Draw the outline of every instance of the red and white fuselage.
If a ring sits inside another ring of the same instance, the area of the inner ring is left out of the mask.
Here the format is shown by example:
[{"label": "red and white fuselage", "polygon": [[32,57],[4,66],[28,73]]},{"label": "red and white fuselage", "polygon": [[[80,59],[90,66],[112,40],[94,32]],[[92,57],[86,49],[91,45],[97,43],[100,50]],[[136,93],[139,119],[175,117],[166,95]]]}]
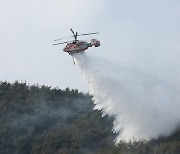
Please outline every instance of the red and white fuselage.
[{"label": "red and white fuselage", "polygon": [[68,52],[70,55],[70,53],[74,53],[83,52],[88,49],[88,48],[93,46],[98,47],[100,46],[100,41],[96,39],[92,39],[90,43],[89,43],[85,41],[80,41],[78,40],[71,43],[68,43],[64,49],[63,50],[64,52]]}]

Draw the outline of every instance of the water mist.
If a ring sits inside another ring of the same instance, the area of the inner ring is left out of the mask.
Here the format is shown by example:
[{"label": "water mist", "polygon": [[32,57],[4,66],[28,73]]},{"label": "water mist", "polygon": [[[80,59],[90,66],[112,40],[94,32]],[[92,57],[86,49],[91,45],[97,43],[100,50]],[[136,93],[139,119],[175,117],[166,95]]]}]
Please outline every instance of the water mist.
[{"label": "water mist", "polygon": [[161,135],[168,135],[178,127],[180,120],[180,114],[179,110],[180,106],[180,102],[179,87],[169,83],[143,71],[137,68],[114,63],[103,59],[98,59],[92,58],[84,53],[79,53],[73,55],[76,64],[82,76],[85,81],[89,86],[90,90],[90,94],[92,94],[95,105],[94,109],[102,110],[103,115],[115,116],[114,126],[113,131],[120,133],[117,138],[116,143],[122,140],[128,141],[134,138],[138,140],[148,140],[151,138],[155,138]]}]

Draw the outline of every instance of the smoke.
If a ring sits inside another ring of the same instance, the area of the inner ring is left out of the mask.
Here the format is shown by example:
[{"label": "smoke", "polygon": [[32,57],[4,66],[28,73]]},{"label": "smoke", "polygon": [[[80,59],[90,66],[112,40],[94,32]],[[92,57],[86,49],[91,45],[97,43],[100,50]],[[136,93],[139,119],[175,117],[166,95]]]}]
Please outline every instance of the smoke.
[{"label": "smoke", "polygon": [[122,140],[128,141],[134,138],[138,140],[148,140],[152,138],[156,138],[160,135],[168,135],[178,127],[180,120],[180,114],[179,110],[180,106],[180,97],[179,93],[180,87],[170,82],[157,77],[152,74],[143,71],[133,66],[124,65],[120,64],[115,64],[104,59],[99,59],[92,58],[83,53],[78,54],[74,54],[75,61],[82,76],[89,86],[90,90],[90,94],[92,94],[95,105],[94,109],[102,110],[103,115],[115,116],[113,131],[120,133],[117,138],[116,143]]}]

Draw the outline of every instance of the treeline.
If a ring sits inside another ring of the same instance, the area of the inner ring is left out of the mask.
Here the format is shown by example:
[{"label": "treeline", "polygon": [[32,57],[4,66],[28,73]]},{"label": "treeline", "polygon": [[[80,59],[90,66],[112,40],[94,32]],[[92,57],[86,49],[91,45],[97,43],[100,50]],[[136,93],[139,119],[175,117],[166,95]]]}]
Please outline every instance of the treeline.
[{"label": "treeline", "polygon": [[116,147],[114,144],[114,140],[117,134],[112,132],[113,122],[114,118],[106,116],[102,117],[101,111],[93,110],[94,105],[92,101],[92,97],[88,94],[81,93],[77,90],[72,90],[68,88],[63,90],[46,86],[33,85],[29,86],[25,83],[16,82],[12,84],[5,82],[0,82],[0,153],[3,154],[97,154],[153,154],[180,154],[180,131],[178,130],[168,137],[159,137],[157,140],[153,139],[149,141],[120,142]]}]

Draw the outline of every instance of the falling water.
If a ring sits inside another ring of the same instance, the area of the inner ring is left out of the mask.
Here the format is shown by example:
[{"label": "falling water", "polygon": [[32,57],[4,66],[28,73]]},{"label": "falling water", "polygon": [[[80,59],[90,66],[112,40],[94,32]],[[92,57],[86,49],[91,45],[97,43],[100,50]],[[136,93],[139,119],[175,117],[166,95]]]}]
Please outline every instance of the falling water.
[{"label": "falling water", "polygon": [[96,59],[88,56],[84,53],[74,54],[73,56],[80,72],[83,78],[88,85],[90,89],[90,93],[92,94],[95,105],[94,109],[102,110],[103,115],[115,116],[114,126],[113,131],[120,133],[117,138],[116,143],[122,140],[128,141],[134,138],[138,140],[148,140],[151,138],[155,138],[161,135],[168,135],[178,127],[180,120],[180,102],[179,87],[166,81],[162,80],[157,77],[147,73],[135,67],[126,66],[121,64],[116,64],[103,59]]}]

